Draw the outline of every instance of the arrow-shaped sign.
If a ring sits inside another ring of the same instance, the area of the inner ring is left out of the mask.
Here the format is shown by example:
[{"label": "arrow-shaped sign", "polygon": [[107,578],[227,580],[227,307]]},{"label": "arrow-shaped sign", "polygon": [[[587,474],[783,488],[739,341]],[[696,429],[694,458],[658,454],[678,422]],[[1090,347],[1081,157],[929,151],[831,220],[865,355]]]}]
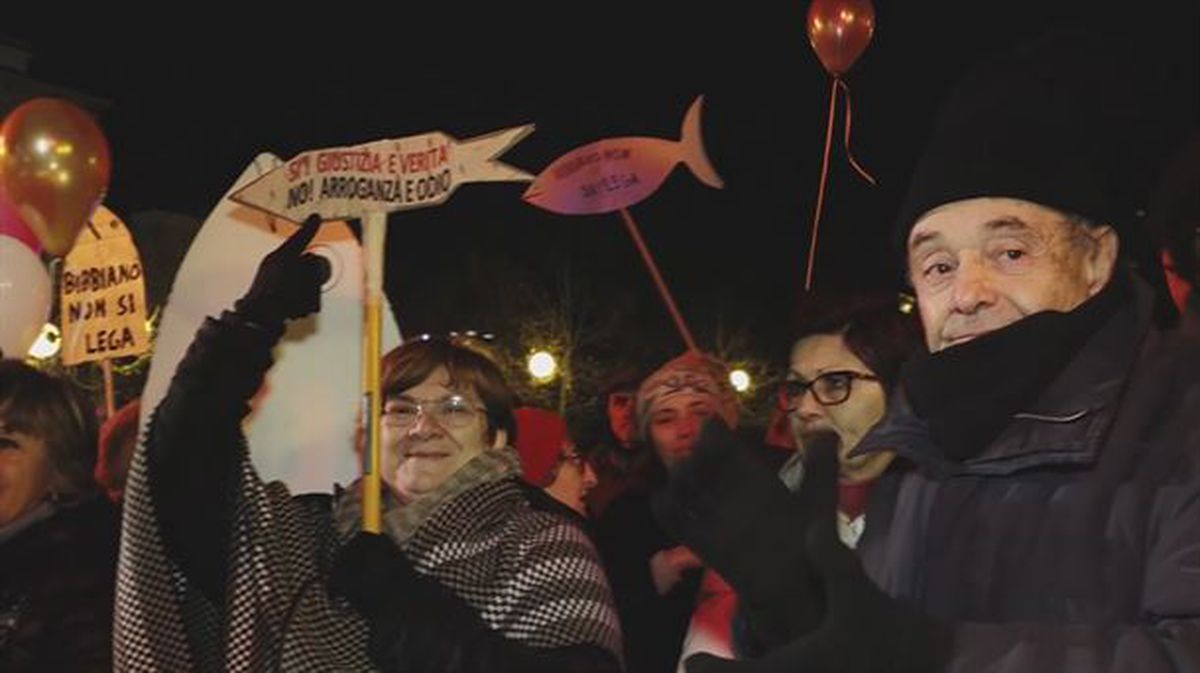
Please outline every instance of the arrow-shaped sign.
[{"label": "arrow-shaped sign", "polygon": [[495,159],[534,130],[532,123],[499,131],[462,141],[440,131],[346,147],[311,150],[301,154],[231,195],[230,199],[296,222],[315,212],[324,219],[357,218],[370,213],[384,213],[438,205],[445,202],[460,184],[473,182],[532,181],[532,175]]}]

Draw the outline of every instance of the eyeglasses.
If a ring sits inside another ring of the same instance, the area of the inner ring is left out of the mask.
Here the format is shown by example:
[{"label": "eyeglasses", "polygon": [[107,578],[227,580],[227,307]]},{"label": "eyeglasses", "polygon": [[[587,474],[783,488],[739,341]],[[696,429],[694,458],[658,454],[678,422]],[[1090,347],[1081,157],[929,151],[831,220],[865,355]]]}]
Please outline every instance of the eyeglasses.
[{"label": "eyeglasses", "polygon": [[854,380],[879,381],[877,376],[849,370],[828,371],[809,381],[797,379],[787,381],[780,387],[778,403],[783,411],[794,411],[798,406],[803,395],[811,390],[816,401],[824,406],[831,406],[843,403],[849,398]]},{"label": "eyeglasses", "polygon": [[586,462],[585,456],[577,452],[567,453],[564,452],[561,456],[561,462],[565,464],[568,463],[578,468],[582,469]]},{"label": "eyeglasses", "polygon": [[404,398],[387,401],[382,416],[382,423],[390,427],[407,430],[416,424],[418,416],[423,414],[437,422],[442,428],[457,429],[469,425],[474,419],[477,413],[487,410],[483,408],[472,406],[466,398],[460,395],[452,395],[438,400],[413,400]]}]

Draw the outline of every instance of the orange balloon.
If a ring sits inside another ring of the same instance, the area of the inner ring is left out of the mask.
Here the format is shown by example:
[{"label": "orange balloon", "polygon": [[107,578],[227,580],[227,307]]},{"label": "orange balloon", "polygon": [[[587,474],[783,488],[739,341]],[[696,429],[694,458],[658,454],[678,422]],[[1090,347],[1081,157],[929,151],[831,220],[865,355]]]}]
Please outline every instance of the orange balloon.
[{"label": "orange balloon", "polygon": [[813,0],[807,15],[807,30],[812,47],[826,70],[835,77],[839,77],[850,69],[866,49],[872,38],[875,25],[875,13],[871,0]]},{"label": "orange balloon", "polygon": [[78,233],[104,197],[110,179],[111,163],[108,141],[91,115],[72,103],[61,99],[37,98],[18,106],[6,117],[0,130],[0,195],[20,216],[51,255],[62,256],[72,248]]}]

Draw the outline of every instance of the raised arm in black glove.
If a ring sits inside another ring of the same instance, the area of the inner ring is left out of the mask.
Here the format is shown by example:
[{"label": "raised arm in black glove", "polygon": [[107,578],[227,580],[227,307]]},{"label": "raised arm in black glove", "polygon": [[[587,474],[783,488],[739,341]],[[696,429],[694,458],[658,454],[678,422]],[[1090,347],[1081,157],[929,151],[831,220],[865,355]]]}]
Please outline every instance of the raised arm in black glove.
[{"label": "raised arm in black glove", "polygon": [[657,520],[719,573],[736,591],[753,637],[769,650],[818,627],[823,613],[824,596],[809,566],[804,547],[804,529],[818,516],[834,522],[835,513],[824,504],[836,498],[837,464],[836,436],[828,432],[809,440],[804,487],[796,494],[789,492],[777,475],[750,455],[737,437],[719,418],[707,421],[690,459],[674,471],[666,488],[655,497],[652,504]]},{"label": "raised arm in black glove", "polygon": [[285,320],[302,317],[320,310],[320,287],[328,279],[330,272],[329,262],[321,256],[304,251],[319,229],[322,218],[315,214],[308,217],[297,231],[261,261],[250,288],[234,305],[234,313],[243,318],[269,330],[282,330]]},{"label": "raised arm in black glove", "polygon": [[150,488],[160,529],[167,551],[195,587],[216,604],[224,600],[228,560],[227,555],[240,459],[246,450],[240,423],[250,409],[248,400],[255,394],[272,362],[271,350],[283,332],[285,319],[300,317],[320,309],[320,286],[328,276],[328,261],[303,251],[320,227],[320,217],[313,215],[283,243],[262,260],[250,290],[220,320],[206,319],[179,365],[167,393],[155,411],[147,433],[146,446]]},{"label": "raised arm in black glove", "polygon": [[332,595],[344,597],[367,621],[370,633],[368,649],[372,659],[382,670],[412,673],[618,673],[619,665],[611,655],[597,646],[582,645],[554,648],[534,648],[509,639],[488,627],[468,603],[435,580],[418,574],[408,559],[390,539],[382,535],[360,532],[336,553],[329,582]]},{"label": "raised arm in black glove", "polygon": [[[821,489],[821,501],[812,503],[823,513],[808,524],[804,537],[806,555],[821,583],[826,602],[826,611],[819,629],[772,651],[760,659],[749,661],[726,660],[707,654],[694,655],[685,662],[688,673],[934,673],[943,670],[950,653],[952,638],[949,625],[933,619],[882,592],[865,573],[856,554],[840,541],[833,514],[836,503],[836,490]],[[816,474],[808,473],[800,490],[809,487]]]}]

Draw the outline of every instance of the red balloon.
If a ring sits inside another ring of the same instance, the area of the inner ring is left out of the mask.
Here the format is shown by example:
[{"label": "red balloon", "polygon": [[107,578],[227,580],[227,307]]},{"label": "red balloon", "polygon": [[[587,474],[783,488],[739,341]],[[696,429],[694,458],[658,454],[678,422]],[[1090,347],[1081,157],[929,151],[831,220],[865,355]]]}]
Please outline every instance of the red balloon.
[{"label": "red balloon", "polygon": [[875,13],[871,0],[813,0],[807,15],[807,30],[812,47],[826,70],[835,77],[839,77],[850,69],[862,54],[872,39],[875,23]]},{"label": "red balloon", "polygon": [[77,235],[102,199],[107,189],[111,168],[108,141],[90,114],[68,101],[50,98],[37,98],[22,104],[10,112],[0,128],[0,195],[37,236],[48,253],[55,256],[65,255],[73,246]]}]

